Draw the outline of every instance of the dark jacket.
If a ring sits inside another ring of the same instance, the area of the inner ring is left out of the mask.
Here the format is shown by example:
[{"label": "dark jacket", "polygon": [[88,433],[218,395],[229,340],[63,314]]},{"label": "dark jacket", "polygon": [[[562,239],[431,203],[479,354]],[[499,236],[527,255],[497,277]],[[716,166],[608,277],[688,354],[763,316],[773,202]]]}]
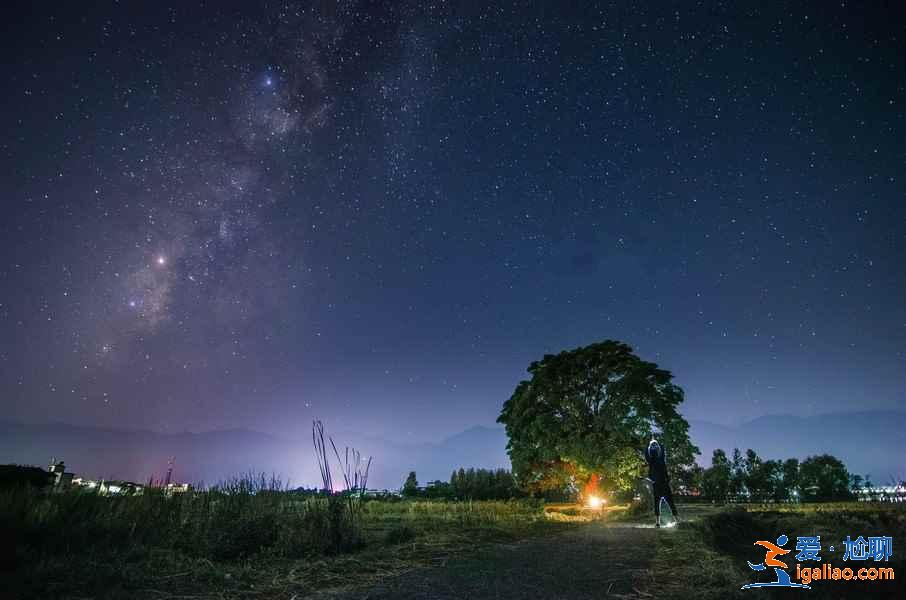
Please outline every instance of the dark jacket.
[{"label": "dark jacket", "polygon": [[649,467],[649,478],[656,484],[665,484],[669,482],[669,478],[667,472],[665,450],[660,444],[650,444],[645,452],[645,457]]}]

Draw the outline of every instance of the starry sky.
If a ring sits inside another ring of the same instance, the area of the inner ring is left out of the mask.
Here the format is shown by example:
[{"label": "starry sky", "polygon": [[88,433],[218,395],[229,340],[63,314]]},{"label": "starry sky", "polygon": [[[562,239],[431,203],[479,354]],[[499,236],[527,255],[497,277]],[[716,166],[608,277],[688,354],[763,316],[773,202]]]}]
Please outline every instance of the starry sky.
[{"label": "starry sky", "polygon": [[306,437],[313,417],[333,428],[396,439],[431,440],[478,424],[491,425],[529,363],[547,353],[616,338],[673,372],[688,397],[682,409],[687,418],[733,424],[770,413],[806,414],[901,407],[906,381],[906,42],[898,2],[613,3],[568,8],[560,3],[334,2],[16,3],[6,5],[0,131],[0,406],[4,418],[177,432],[240,427]]}]

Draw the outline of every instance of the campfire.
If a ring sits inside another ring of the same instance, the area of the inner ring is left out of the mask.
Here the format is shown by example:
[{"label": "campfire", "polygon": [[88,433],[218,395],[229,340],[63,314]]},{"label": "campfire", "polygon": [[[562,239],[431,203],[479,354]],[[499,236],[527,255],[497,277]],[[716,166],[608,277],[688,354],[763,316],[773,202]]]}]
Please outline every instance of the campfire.
[{"label": "campfire", "polygon": [[606,502],[606,500],[596,495],[589,495],[586,500],[586,507],[590,509],[596,510],[601,509]]},{"label": "campfire", "polygon": [[606,502],[604,498],[600,496],[598,491],[599,477],[593,474],[584,488],[582,496],[586,508],[594,510],[600,510]]}]

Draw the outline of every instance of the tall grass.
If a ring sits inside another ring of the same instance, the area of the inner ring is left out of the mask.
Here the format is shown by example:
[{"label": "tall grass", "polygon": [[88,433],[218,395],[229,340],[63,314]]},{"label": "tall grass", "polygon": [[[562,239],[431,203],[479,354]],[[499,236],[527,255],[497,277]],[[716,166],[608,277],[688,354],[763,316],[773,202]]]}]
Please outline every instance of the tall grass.
[{"label": "tall grass", "polygon": [[57,494],[30,487],[0,489],[0,572],[16,598],[96,597],[162,597],[154,592],[136,596],[136,591],[178,587],[172,594],[236,597],[253,590],[264,597],[280,597],[288,586],[316,587],[347,585],[380,572],[405,570],[461,548],[514,539],[566,526],[546,517],[542,502],[529,500],[459,502],[420,500],[381,501],[348,494],[315,494],[287,490],[277,479],[246,475],[204,490],[169,496],[154,488],[132,496],[103,496],[77,489]]},{"label": "tall grass", "polygon": [[298,494],[281,488],[279,481],[245,475],[206,490],[169,496],[152,488],[136,496],[100,496],[94,493],[76,490],[52,494],[30,487],[0,490],[0,529],[5,539],[14,539],[19,562],[50,556],[62,557],[87,553],[121,553],[137,549],[177,551],[186,555],[220,561],[263,555],[294,558],[332,555],[356,550],[364,544],[363,524],[369,532],[401,525],[423,532],[494,527],[505,529],[545,520],[542,502],[532,500],[465,502],[416,501],[406,502],[369,501],[342,495],[316,496]]},{"label": "tall grass", "polygon": [[244,477],[236,479],[206,491],[167,496],[158,490],[148,489],[140,496],[103,496],[78,490],[49,494],[31,487],[0,490],[0,527],[5,539],[16,540],[16,560],[26,561],[49,556],[64,556],[86,552],[119,553],[138,548],[179,551],[188,555],[216,560],[230,560],[262,554],[290,557],[337,554],[355,549],[362,543],[349,504],[340,498],[303,496],[277,488],[265,479]]}]

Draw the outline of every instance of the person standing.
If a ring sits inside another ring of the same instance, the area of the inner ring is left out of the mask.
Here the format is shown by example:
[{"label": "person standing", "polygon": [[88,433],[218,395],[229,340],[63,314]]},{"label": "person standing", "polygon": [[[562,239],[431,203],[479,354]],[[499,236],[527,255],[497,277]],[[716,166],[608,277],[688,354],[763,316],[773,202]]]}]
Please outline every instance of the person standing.
[{"label": "person standing", "polygon": [[660,527],[660,506],[662,498],[666,500],[675,519],[679,516],[672,495],[666,465],[666,453],[663,447],[656,439],[652,439],[645,452],[645,458],[649,468],[649,479],[652,483],[655,517],[656,515],[656,527]]}]

